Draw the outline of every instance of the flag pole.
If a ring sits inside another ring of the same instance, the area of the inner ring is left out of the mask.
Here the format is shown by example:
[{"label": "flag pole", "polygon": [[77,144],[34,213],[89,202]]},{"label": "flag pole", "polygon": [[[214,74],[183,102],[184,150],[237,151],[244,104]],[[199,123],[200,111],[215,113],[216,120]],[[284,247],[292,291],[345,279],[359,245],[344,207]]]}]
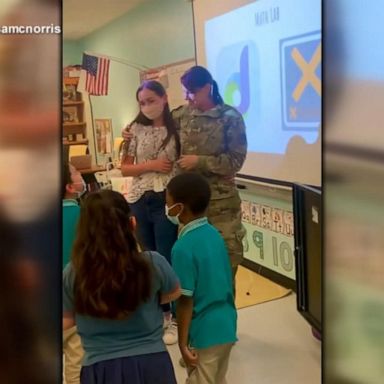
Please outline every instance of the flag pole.
[{"label": "flag pole", "polygon": [[106,58],[112,61],[113,61],[126,65],[139,71],[144,71],[150,69],[149,67],[139,64],[134,63],[124,59],[107,55],[105,55],[93,52],[88,51],[84,51],[85,54],[98,57]]},{"label": "flag pole", "polygon": [[95,134],[94,120],[93,115],[93,108],[90,94],[88,93],[87,92],[90,107],[91,117],[92,130],[93,138],[94,138],[93,141],[95,153],[95,159],[96,165],[100,165],[98,163],[97,150],[97,146],[96,144],[97,138]]}]

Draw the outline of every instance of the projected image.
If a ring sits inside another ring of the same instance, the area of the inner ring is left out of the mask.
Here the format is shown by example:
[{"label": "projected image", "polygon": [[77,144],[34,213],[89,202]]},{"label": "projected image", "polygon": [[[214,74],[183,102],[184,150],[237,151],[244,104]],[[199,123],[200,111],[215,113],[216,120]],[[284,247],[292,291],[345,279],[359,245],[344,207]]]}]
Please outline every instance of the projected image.
[{"label": "projected image", "polygon": [[220,91],[226,103],[236,107],[242,114],[246,122],[249,150],[256,153],[265,153],[281,155],[290,150],[297,150],[297,145],[304,146],[312,144],[320,140],[321,101],[321,37],[320,0],[288,0],[280,1],[260,0],[253,3],[206,21],[205,26],[205,48],[208,68],[217,80]]},{"label": "projected image", "polygon": [[225,63],[225,65],[218,65],[216,74],[214,72],[214,77],[217,81],[222,95],[226,103],[235,107],[243,116],[246,121],[257,122],[260,116],[257,100],[259,95],[257,83],[253,81],[257,76],[259,72],[259,67],[258,54],[256,46],[252,41],[249,41],[223,47],[220,51],[217,58],[217,63]]},{"label": "projected image", "polygon": [[318,131],[321,117],[321,68],[320,64],[321,58],[321,37],[320,33],[310,33],[305,35],[283,40],[280,42],[281,72],[282,110],[282,123],[283,129],[301,131],[307,130],[314,131]]}]

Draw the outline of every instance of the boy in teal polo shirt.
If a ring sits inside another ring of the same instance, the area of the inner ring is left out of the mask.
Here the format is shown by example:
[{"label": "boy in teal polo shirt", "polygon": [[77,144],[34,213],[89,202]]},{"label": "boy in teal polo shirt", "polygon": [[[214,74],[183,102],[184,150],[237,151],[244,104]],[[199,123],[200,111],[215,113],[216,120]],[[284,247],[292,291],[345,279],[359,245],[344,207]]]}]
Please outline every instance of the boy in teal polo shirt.
[{"label": "boy in teal polo shirt", "polygon": [[[77,223],[79,218],[80,208],[76,199],[80,197],[85,191],[85,185],[81,173],[72,165],[64,160],[62,172],[62,227],[62,249],[63,269],[69,262],[76,231]],[[80,379],[81,362],[84,354],[79,335],[75,326],[63,332],[64,371],[66,384],[78,384]]]},{"label": "boy in teal polo shirt", "polygon": [[231,268],[227,251],[224,240],[216,228],[209,224],[205,215],[210,199],[210,190],[209,185],[203,177],[196,173],[184,173],[172,179],[167,186],[166,197],[166,213],[169,219],[176,224],[180,223],[184,225],[180,232],[179,237],[172,250],[172,265],[181,283],[182,297],[178,300],[176,312],[178,324],[179,347],[183,358],[187,365],[188,377],[187,384],[203,384],[207,383],[224,384],[231,350],[236,340],[237,315],[234,301]]}]

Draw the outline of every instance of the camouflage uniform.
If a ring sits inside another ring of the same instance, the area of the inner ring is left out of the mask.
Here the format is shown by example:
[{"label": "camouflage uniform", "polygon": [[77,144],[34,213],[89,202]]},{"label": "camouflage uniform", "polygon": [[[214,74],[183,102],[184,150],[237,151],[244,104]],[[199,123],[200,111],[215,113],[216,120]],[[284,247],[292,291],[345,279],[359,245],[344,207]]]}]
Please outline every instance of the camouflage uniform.
[{"label": "camouflage uniform", "polygon": [[207,215],[209,220],[221,233],[227,245],[233,272],[233,277],[236,273],[237,268],[243,259],[243,249],[242,240],[245,234],[245,230],[241,222],[241,201],[233,179],[231,179],[241,168],[245,160],[247,149],[247,142],[244,122],[240,113],[232,107],[224,104],[205,112],[199,111],[188,106],[182,106],[172,112],[175,121],[179,129],[182,155],[199,155],[198,165],[195,170],[205,176],[211,187],[211,199]]}]

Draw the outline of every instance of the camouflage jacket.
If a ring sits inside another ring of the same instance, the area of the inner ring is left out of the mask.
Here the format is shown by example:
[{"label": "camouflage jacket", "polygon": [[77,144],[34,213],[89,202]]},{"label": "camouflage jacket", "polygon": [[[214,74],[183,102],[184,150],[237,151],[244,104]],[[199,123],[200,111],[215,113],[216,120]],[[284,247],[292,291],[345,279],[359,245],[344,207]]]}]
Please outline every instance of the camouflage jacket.
[{"label": "camouflage jacket", "polygon": [[203,112],[193,109],[189,106],[182,106],[172,111],[173,117],[179,130],[181,145],[181,154],[184,155],[194,154],[199,156],[198,164],[196,170],[206,177],[211,187],[212,199],[218,199],[230,197],[237,193],[234,181],[230,180],[230,176],[234,176],[241,168],[245,160],[247,149],[247,144],[245,124],[241,115],[235,108],[225,105],[219,105],[209,111]]}]

